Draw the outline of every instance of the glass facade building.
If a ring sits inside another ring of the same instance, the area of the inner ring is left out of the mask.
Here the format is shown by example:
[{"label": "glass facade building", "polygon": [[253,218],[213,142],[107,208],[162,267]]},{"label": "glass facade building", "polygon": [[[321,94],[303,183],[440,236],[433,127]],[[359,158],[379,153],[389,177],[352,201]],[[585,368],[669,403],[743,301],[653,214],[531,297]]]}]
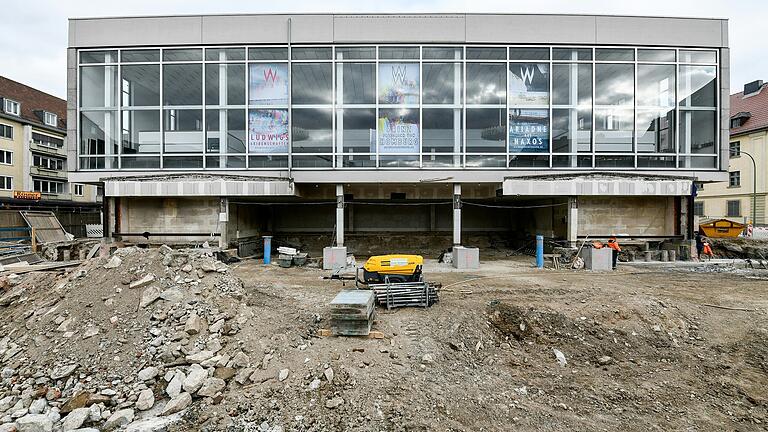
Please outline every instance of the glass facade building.
[{"label": "glass facade building", "polygon": [[718,49],[651,46],[559,45],[399,44],[333,44],[121,47],[116,49],[82,48],[76,50],[77,170],[316,170],[400,169],[447,170],[485,169],[490,170],[718,170],[720,166],[720,53]]}]

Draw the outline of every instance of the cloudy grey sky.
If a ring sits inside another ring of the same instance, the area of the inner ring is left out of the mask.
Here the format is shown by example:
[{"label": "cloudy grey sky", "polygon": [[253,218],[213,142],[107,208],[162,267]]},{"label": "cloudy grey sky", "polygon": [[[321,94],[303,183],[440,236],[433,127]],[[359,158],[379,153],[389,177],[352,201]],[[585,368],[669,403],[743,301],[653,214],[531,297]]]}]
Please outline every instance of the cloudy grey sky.
[{"label": "cloudy grey sky", "polygon": [[613,14],[729,18],[731,52],[731,86],[733,92],[738,91],[744,83],[759,79],[768,80],[768,58],[766,54],[764,33],[768,14],[768,3],[764,0],[662,0],[621,1],[617,0],[543,0],[529,1],[499,0],[396,0],[369,2],[358,0],[285,0],[272,2],[241,0],[125,0],[119,1],[97,0],[2,0],[3,24],[3,36],[0,41],[0,74],[64,98],[66,71],[65,52],[67,41],[67,18],[103,16],[214,13],[307,12],[475,12]]}]

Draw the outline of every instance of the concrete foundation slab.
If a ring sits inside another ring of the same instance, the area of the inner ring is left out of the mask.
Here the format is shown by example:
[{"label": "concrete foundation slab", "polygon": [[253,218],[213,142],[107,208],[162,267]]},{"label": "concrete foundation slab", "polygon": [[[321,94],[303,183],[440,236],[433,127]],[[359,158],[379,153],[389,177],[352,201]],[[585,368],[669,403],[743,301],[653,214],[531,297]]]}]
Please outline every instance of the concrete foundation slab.
[{"label": "concrete foundation slab", "polygon": [[332,270],[346,267],[347,247],[325,247],[323,250],[323,270]]},{"label": "concrete foundation slab", "polygon": [[585,248],[582,250],[581,255],[584,260],[585,265],[585,269],[597,271],[612,271],[612,249],[606,247],[601,249]]},{"label": "concrete foundation slab", "polygon": [[452,256],[453,264],[454,268],[461,269],[475,269],[479,268],[479,248],[471,248],[460,246],[454,246]]}]

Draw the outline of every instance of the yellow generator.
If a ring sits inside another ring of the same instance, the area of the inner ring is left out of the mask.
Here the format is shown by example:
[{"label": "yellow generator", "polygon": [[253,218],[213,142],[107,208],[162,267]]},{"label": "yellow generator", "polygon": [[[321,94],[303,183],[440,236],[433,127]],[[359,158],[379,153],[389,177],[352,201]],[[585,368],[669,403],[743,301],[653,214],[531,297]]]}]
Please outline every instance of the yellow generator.
[{"label": "yellow generator", "polygon": [[417,282],[422,280],[423,257],[418,255],[413,255],[391,254],[392,255],[373,256],[369,258],[363,266],[363,279],[360,281],[366,284],[375,283],[385,283],[387,280],[392,283]]}]

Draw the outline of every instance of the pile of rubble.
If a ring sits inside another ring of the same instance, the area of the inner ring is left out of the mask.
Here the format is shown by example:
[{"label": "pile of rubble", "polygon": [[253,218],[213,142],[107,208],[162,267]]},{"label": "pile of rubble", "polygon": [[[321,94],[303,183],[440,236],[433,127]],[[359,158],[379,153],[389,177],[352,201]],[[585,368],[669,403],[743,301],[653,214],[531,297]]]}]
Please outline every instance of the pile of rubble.
[{"label": "pile of rubble", "polygon": [[[164,246],[158,249],[123,248],[117,250],[111,257],[92,259],[62,274],[35,272],[11,279],[13,283],[0,297],[0,310],[5,317],[1,326],[0,353],[0,432],[125,430],[130,431],[164,430],[171,424],[181,420],[182,410],[199,401],[209,404],[219,404],[228,386],[259,380],[264,371],[249,367],[250,361],[235,336],[252,316],[242,304],[243,286],[241,281],[230,274],[228,266],[216,260],[209,250],[175,250]],[[267,353],[258,363],[269,363]]]}]

